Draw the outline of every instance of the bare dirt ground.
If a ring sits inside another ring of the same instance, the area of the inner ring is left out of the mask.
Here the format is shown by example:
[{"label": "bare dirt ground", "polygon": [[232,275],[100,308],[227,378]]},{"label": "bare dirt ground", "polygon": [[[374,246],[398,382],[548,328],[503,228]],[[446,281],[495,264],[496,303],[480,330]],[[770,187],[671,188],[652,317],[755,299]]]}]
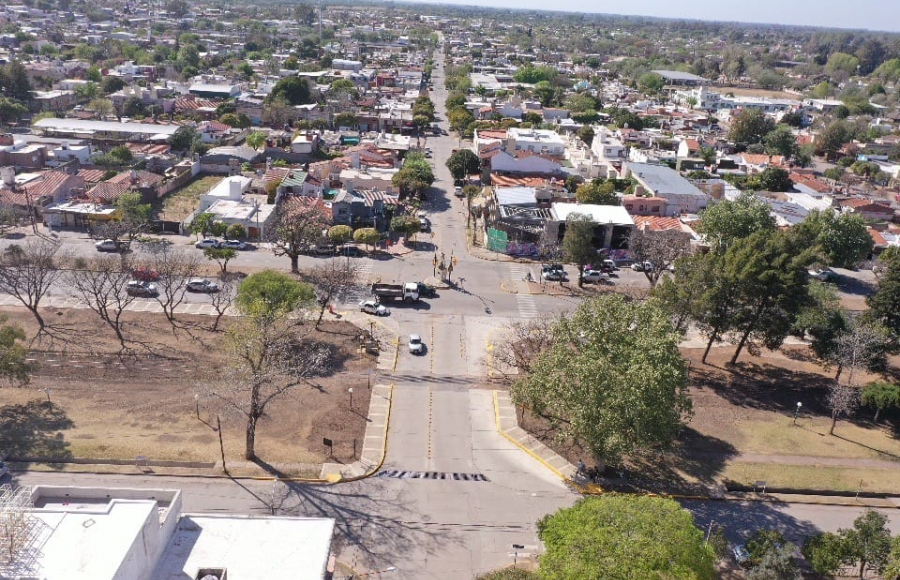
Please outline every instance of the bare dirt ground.
[{"label": "bare dirt ground", "polygon": [[[630,482],[653,488],[681,489],[699,484],[712,485],[724,483],[750,485],[757,481],[767,481],[768,485],[794,488],[881,491],[900,491],[900,433],[897,417],[886,417],[877,424],[872,421],[872,409],[860,408],[850,417],[839,420],[834,435],[829,434],[831,420],[826,401],[827,387],[833,383],[835,369],[823,369],[819,362],[811,358],[807,347],[786,347],[778,352],[764,351],[755,356],[745,352],[734,367],[726,366],[734,347],[713,348],[707,364],[701,363],[702,349],[683,349],[682,353],[690,364],[690,392],[694,409],[694,415],[671,450],[628,459],[618,475],[624,474]],[[581,459],[588,465],[595,465],[590,453],[571,441],[558,441],[546,421],[526,413],[522,426],[574,463]],[[797,402],[803,403],[796,426],[792,421]],[[878,377],[864,376],[857,381],[863,384]]]},{"label": "bare dirt ground", "polygon": [[[222,332],[210,332],[213,317],[179,316],[189,328],[175,332],[161,314],[127,313],[126,335],[143,346],[134,345],[134,352],[120,357],[113,333],[89,310],[53,310],[46,311],[48,321],[67,328],[57,338],[34,343],[30,356],[38,365],[31,384],[23,389],[4,385],[0,390],[0,449],[14,456],[66,458],[107,458],[132,460],[140,454],[152,460],[171,460],[212,463],[221,460],[215,417],[221,418],[226,460],[243,458],[245,419],[201,388],[225,362]],[[324,436],[334,441],[334,461],[352,462],[362,447],[369,396],[367,373],[374,370],[375,361],[356,352],[358,329],[345,322],[328,322],[314,336],[335,346],[335,373],[292,391],[271,404],[257,431],[257,455],[266,463],[297,464],[322,463],[327,454],[322,442]],[[8,308],[1,312],[24,327],[29,337],[36,335],[36,325],[24,309]],[[354,387],[352,411],[347,388]]]},{"label": "bare dirt ground", "polygon": [[737,96],[764,97],[782,99],[803,100],[798,95],[782,91],[761,89],[722,86],[718,86],[714,89],[721,94],[732,93]]}]

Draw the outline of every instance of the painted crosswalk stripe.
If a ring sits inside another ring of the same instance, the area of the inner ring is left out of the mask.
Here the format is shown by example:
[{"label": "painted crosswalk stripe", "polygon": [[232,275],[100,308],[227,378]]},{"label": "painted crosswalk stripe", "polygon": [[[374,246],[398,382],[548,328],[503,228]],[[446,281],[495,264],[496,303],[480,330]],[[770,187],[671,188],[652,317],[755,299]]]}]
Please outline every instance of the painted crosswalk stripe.
[{"label": "painted crosswalk stripe", "polygon": [[517,294],[516,296],[518,311],[521,317],[526,318],[534,318],[538,316],[538,309],[534,298],[530,295]]}]

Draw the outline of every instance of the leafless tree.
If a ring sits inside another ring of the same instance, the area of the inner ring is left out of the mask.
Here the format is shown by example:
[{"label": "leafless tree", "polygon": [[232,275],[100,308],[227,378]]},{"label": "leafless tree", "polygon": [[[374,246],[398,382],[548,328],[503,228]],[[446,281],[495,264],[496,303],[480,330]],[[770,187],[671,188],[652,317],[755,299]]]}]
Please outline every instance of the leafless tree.
[{"label": "leafless tree", "polygon": [[197,275],[200,265],[200,260],[199,256],[183,249],[170,246],[160,246],[148,256],[147,266],[160,274],[157,283],[158,293],[156,299],[162,307],[164,313],[174,330],[177,326],[175,311],[184,301],[187,291],[186,282]]},{"label": "leafless tree", "polygon": [[849,329],[837,338],[836,347],[829,358],[837,367],[835,380],[839,380],[843,372],[848,370],[846,383],[851,386],[857,386],[857,374],[859,370],[877,371],[882,370],[886,366],[889,347],[891,340],[890,332],[882,325],[876,322],[867,321],[858,317],[851,322]]},{"label": "leafless tree", "polygon": [[102,256],[88,262],[80,261],[68,273],[66,277],[80,299],[87,307],[93,311],[114,331],[123,351],[127,350],[127,343],[123,331],[122,315],[127,307],[136,299],[127,292],[127,284],[132,279],[131,268],[123,265],[119,258],[112,256]]},{"label": "leafless tree", "polygon": [[677,259],[688,254],[690,250],[689,238],[683,232],[676,230],[664,230],[660,231],[644,229],[635,229],[630,239],[630,248],[635,260],[645,265],[651,266],[642,270],[653,288],[655,287],[661,277],[674,263]]},{"label": "leafless tree", "polygon": [[219,292],[210,293],[209,296],[211,303],[216,312],[215,320],[211,330],[214,332],[218,331],[219,326],[221,319],[234,302],[237,290],[238,282],[231,278],[225,277],[218,282],[219,288]]},{"label": "leafless tree", "polygon": [[0,203],[0,236],[5,235],[15,228],[25,225],[30,222],[30,215],[29,211],[18,206],[10,204]]},{"label": "leafless tree", "polygon": [[315,329],[319,329],[326,309],[333,301],[342,299],[355,289],[360,287],[359,271],[357,267],[348,263],[344,260],[333,258],[330,264],[319,265],[305,272],[302,278],[314,286],[316,290],[317,300],[320,307]]},{"label": "leafless tree", "polygon": [[502,339],[495,344],[491,352],[493,370],[501,374],[505,379],[509,380],[517,373],[528,373],[531,367],[541,352],[550,347],[553,341],[553,330],[558,322],[558,318],[548,317],[543,317],[521,322],[514,323]]},{"label": "leafless tree", "polygon": [[309,380],[326,374],[333,368],[333,347],[308,336],[311,329],[292,317],[249,316],[240,319],[229,328],[226,342],[228,351],[228,364],[221,376],[207,387],[208,392],[242,415],[246,419],[245,458],[251,460],[256,459],[255,446],[258,421],[263,417],[269,404],[294,389],[310,385]]},{"label": "leafless tree", "polygon": [[830,427],[829,434],[833,436],[838,418],[842,415],[849,415],[858,407],[860,399],[860,390],[855,386],[842,384],[835,380],[829,389],[827,402],[831,412],[832,423]]},{"label": "leafless tree", "polygon": [[288,256],[291,261],[291,272],[299,272],[299,256],[305,251],[325,239],[325,233],[331,224],[330,220],[318,206],[308,206],[296,198],[288,198],[281,205],[276,214],[275,222],[272,227],[267,228],[267,237],[276,256]]},{"label": "leafless tree", "polygon": [[59,242],[37,239],[26,241],[23,245],[16,244],[8,246],[0,256],[0,292],[12,295],[30,311],[39,325],[38,336],[46,331],[47,324],[39,312],[41,301],[48,294],[51,287],[60,277],[61,271],[58,266],[61,259]]}]

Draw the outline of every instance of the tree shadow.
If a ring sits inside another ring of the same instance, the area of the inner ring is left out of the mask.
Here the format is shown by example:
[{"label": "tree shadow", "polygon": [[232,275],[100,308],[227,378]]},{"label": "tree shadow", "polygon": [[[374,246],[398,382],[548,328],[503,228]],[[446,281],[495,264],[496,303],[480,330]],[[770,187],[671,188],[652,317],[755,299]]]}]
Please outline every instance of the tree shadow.
[{"label": "tree shadow", "polygon": [[[23,464],[26,468],[32,461],[39,459],[64,460],[71,459],[73,455],[62,432],[74,427],[74,423],[61,408],[51,402],[36,399],[23,404],[6,405],[0,408],[0,450],[8,454],[7,460]],[[57,468],[61,468],[60,464],[50,463]]]},{"label": "tree shadow", "polygon": [[843,293],[858,296],[867,296],[873,294],[875,290],[875,285],[853,277],[845,276],[841,276],[834,285]]},{"label": "tree shadow", "polygon": [[708,501],[682,500],[680,503],[693,514],[696,526],[704,530],[709,529],[710,525],[724,529],[726,538],[733,544],[744,543],[753,532],[759,529],[776,530],[780,532],[791,542],[797,546],[801,546],[805,538],[821,531],[810,521],[799,519],[783,510],[788,504],[775,501]]}]

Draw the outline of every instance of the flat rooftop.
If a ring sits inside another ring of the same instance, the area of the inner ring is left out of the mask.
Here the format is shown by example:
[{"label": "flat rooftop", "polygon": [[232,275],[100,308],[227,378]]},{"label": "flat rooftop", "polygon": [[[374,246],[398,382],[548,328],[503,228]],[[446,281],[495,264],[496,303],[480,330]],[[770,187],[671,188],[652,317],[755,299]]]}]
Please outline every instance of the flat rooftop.
[{"label": "flat rooftop", "polygon": [[320,580],[324,577],[331,549],[335,520],[318,518],[280,518],[245,516],[191,515],[186,514],[181,519],[152,576],[153,580],[178,580],[193,579],[200,568],[226,568],[228,577],[243,580],[270,580],[280,578],[295,580]]},{"label": "flat rooftop", "polygon": [[668,195],[691,195],[706,196],[703,192],[674,170],[665,166],[640,163],[628,163],[627,165],[634,177],[649,189],[655,195],[664,197]]}]

